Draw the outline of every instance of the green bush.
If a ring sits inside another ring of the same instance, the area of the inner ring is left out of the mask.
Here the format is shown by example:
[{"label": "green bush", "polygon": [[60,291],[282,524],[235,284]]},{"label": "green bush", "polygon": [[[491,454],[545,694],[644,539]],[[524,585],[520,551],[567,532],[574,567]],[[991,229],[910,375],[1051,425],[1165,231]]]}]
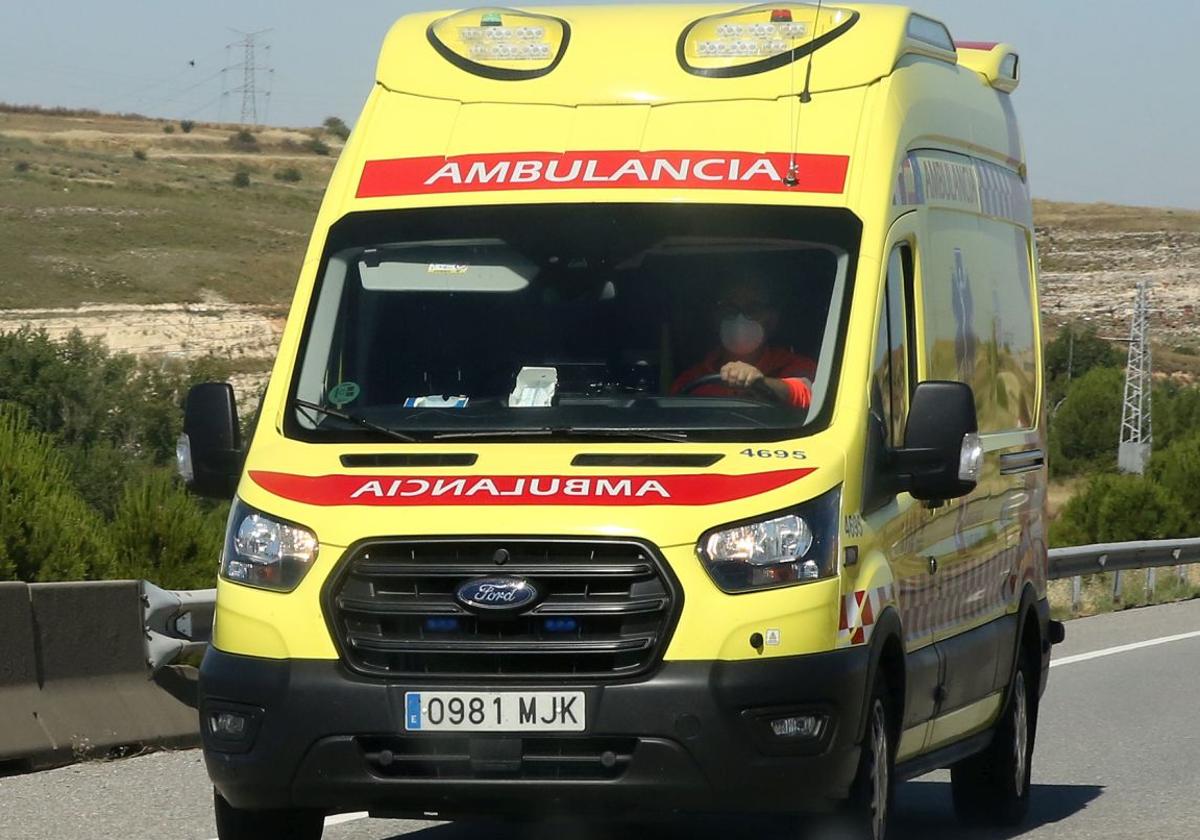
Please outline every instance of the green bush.
[{"label": "green bush", "polygon": [[1182,387],[1171,385],[1165,385],[1154,388],[1152,396],[1154,427],[1154,443],[1156,448],[1169,446],[1178,439],[1191,437],[1196,430],[1200,428],[1200,389],[1193,387]]},{"label": "green bush", "polygon": [[181,131],[186,134],[190,133],[194,130],[196,123],[192,120],[185,119],[180,121],[179,126]]},{"label": "green bush", "polygon": [[1200,535],[1200,430],[1190,436],[1176,441],[1164,449],[1155,451],[1152,455],[1149,473],[1151,478],[1175,496],[1182,504],[1185,511],[1187,535]]},{"label": "green bush", "polygon": [[175,133],[175,126],[169,123],[162,125],[162,132],[169,135]]},{"label": "green bush", "polygon": [[136,149],[132,151],[132,155],[136,160],[141,161],[146,161],[148,157],[147,152],[143,149]]},{"label": "green bush", "polygon": [[255,152],[259,151],[259,145],[256,137],[250,130],[242,129],[229,136],[226,144],[237,151],[248,152]]},{"label": "green bush", "polygon": [[1052,525],[1050,535],[1052,546],[1061,546],[1138,540],[1178,538],[1188,535],[1188,513],[1180,499],[1170,490],[1150,479],[1134,475],[1103,475],[1095,477],[1067,503],[1058,519]]},{"label": "green bush", "polygon": [[277,171],[273,174],[275,179],[283,182],[292,183],[297,183],[301,181],[303,176],[300,170],[295,167],[289,167],[282,170]]},{"label": "green bush", "polygon": [[[0,400],[23,405],[34,427],[54,436],[67,450],[77,450],[80,462],[86,465],[93,456],[105,465],[101,473],[109,472],[108,464],[115,459],[164,465],[173,458],[175,440],[182,422],[182,407],[188,387],[197,382],[228,378],[228,364],[212,357],[195,361],[140,362],[129,354],[111,352],[97,339],[86,339],[76,331],[59,341],[52,340],[45,332],[25,328],[9,333],[0,333]],[[101,453],[105,446],[119,453],[109,458]]]},{"label": "green bush", "polygon": [[1121,411],[1123,398],[1124,378],[1122,371],[1114,368],[1095,368],[1071,383],[1065,399],[1051,417],[1049,431],[1052,470],[1057,474],[1076,474],[1087,471],[1111,469],[1115,464],[1120,435]]},{"label": "green bush", "polygon": [[238,170],[232,177],[231,182],[234,187],[241,188],[245,188],[251,186],[251,179],[249,173],[244,170]]},{"label": "green bush", "polygon": [[1112,344],[1098,336],[1094,326],[1086,326],[1081,329],[1074,325],[1069,325],[1061,330],[1046,346],[1044,352],[1045,375],[1047,384],[1047,398],[1052,406],[1064,397],[1070,384],[1096,368],[1115,368],[1124,365],[1124,358],[1120,350]]},{"label": "green bush", "polygon": [[24,173],[30,171],[32,165],[27,161],[22,160],[14,163],[13,169],[17,173]]},{"label": "green bush", "polygon": [[314,154],[322,156],[327,156],[331,154],[331,147],[318,137],[312,137],[304,143],[303,147]]},{"label": "green bush", "polygon": [[104,533],[103,520],[74,490],[67,465],[51,436],[34,428],[26,412],[16,406],[0,403],[0,578],[28,581],[75,580],[108,576],[112,571],[112,551]]},{"label": "green bush", "polygon": [[228,505],[204,510],[169,471],[158,469],[126,486],[109,528],[110,539],[113,547],[115,577],[135,579],[146,579],[166,588],[191,589],[211,587],[216,577]]},{"label": "green bush", "polygon": [[332,116],[325,119],[323,125],[326,131],[344,141],[350,136],[351,130],[342,119]]},{"label": "green bush", "polygon": [[97,340],[86,340],[77,332],[57,341],[28,328],[0,335],[0,579],[45,580],[145,576],[166,587],[211,586],[227,507],[191,498],[173,477],[170,468],[182,419],[182,403],[191,384],[228,378],[228,364],[213,357],[194,361],[140,362],[128,354],[111,352]]}]

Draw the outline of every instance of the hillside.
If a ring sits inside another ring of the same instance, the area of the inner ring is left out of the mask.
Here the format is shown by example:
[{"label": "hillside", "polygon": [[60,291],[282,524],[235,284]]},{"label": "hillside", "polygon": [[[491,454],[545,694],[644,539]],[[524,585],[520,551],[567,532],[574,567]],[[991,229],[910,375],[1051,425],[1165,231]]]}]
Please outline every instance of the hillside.
[{"label": "hillside", "polygon": [[[262,130],[251,147],[230,142],[238,127],[202,124],[186,134],[177,122],[94,115],[7,112],[0,108],[0,261],[0,331],[29,322],[58,334],[75,327],[105,338],[115,347],[148,354],[199,355],[208,352],[260,360],[270,355],[290,296],[315,211],[339,148],[338,139],[320,130]],[[1155,331],[1162,367],[1196,373],[1200,343],[1200,212],[1037,202],[1036,211],[1042,266],[1042,306],[1049,326],[1087,319],[1107,335],[1123,335],[1134,283],[1143,276],[1154,280]],[[247,173],[250,186],[234,186],[237,172]]]}]

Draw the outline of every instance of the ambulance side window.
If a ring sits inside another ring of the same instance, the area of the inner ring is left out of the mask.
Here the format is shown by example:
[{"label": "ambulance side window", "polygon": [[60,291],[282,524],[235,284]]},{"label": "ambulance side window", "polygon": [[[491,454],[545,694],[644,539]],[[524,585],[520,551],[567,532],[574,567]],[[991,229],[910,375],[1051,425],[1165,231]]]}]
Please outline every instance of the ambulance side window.
[{"label": "ambulance side window", "polygon": [[886,473],[887,449],[902,446],[912,377],[912,358],[909,350],[911,334],[907,303],[911,298],[913,266],[911,245],[904,243],[894,247],[889,257],[885,292],[881,308],[870,383],[870,420],[865,507],[869,509],[885,502],[889,497],[883,477]]}]

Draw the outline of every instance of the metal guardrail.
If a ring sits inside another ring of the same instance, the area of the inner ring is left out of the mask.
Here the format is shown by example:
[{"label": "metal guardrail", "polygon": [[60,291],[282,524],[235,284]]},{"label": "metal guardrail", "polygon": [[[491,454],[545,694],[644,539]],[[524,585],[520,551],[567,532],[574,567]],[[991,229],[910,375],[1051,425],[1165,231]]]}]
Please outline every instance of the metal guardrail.
[{"label": "metal guardrail", "polygon": [[1049,579],[1072,578],[1072,606],[1078,610],[1082,600],[1082,575],[1113,571],[1113,601],[1120,601],[1123,589],[1123,571],[1147,570],[1146,591],[1152,594],[1157,582],[1156,572],[1158,568],[1175,567],[1179,577],[1185,580],[1187,565],[1200,563],[1200,538],[1137,541],[1056,548],[1049,551]]},{"label": "metal guardrail", "polygon": [[152,674],[190,653],[201,653],[211,640],[215,608],[216,590],[171,591],[162,589],[147,581],[140,581],[145,638],[145,661]]}]

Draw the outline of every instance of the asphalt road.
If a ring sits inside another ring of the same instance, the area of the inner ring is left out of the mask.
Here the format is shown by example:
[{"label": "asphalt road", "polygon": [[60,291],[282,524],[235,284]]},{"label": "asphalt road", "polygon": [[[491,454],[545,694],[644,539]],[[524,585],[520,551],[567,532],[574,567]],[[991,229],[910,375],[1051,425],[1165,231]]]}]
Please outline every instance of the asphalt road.
[{"label": "asphalt road", "polygon": [[[932,774],[898,788],[896,840],[993,840],[1016,837],[1068,840],[1103,838],[1170,840],[1197,836],[1200,818],[1200,727],[1196,710],[1200,696],[1200,601],[1083,619],[1068,624],[1068,641],[1056,649],[1050,687],[1043,702],[1033,776],[1032,809],[1027,825],[1019,831],[965,831],[952,815],[947,772]],[[0,780],[0,837],[4,840],[74,840],[78,838],[121,838],[125,840],[210,840],[216,836],[211,814],[210,789],[198,751],[156,754],[109,763],[92,763]],[[479,840],[483,838],[552,838],[562,840],[642,836],[656,840],[721,840],[750,836],[788,836],[773,825],[748,827],[744,821],[682,820],[641,830],[555,823],[532,827],[375,821],[356,814],[332,818],[324,836],[330,840]]]}]

